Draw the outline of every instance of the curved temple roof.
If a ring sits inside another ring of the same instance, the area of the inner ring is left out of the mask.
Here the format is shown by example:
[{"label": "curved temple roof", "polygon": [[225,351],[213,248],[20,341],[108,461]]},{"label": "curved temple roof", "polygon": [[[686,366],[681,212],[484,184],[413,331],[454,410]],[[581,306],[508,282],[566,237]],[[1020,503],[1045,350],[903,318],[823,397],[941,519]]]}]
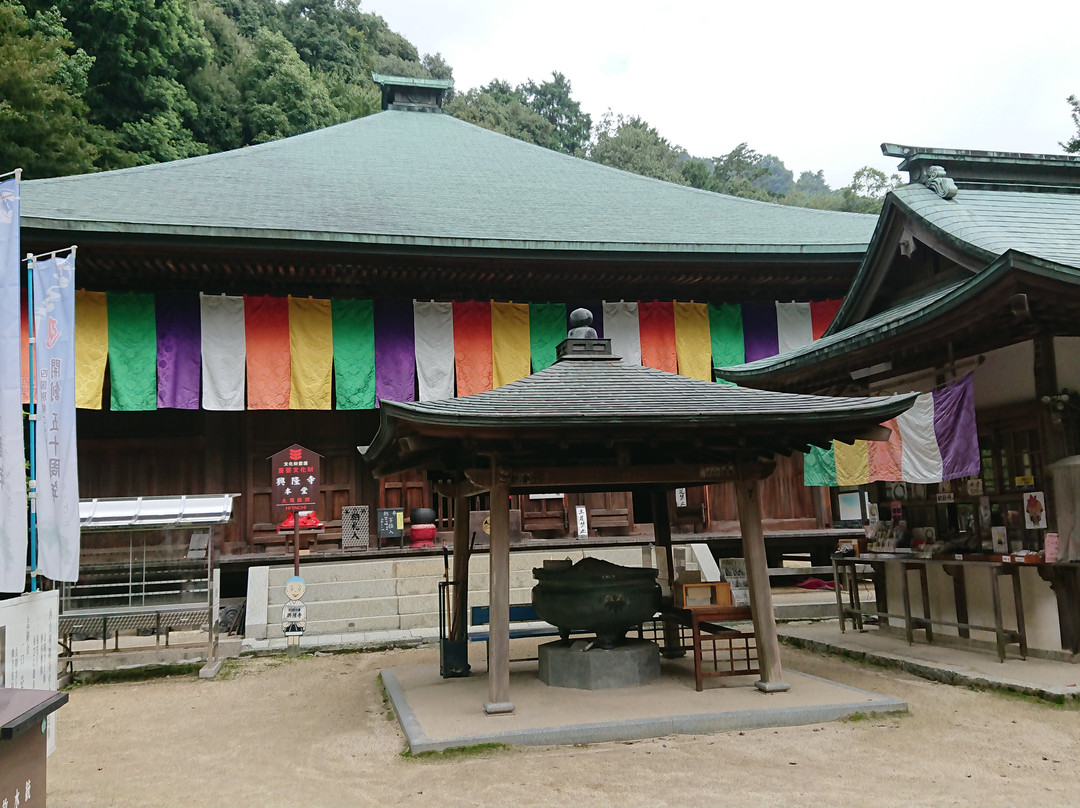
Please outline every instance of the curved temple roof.
[{"label": "curved temple roof", "polygon": [[286,139],[217,154],[102,173],[23,182],[21,194],[23,227],[87,232],[236,237],[344,245],[644,252],[833,255],[856,257],[866,249],[876,222],[875,216],[804,209],[725,196],[643,177],[532,145],[438,113],[389,110],[371,116]]}]

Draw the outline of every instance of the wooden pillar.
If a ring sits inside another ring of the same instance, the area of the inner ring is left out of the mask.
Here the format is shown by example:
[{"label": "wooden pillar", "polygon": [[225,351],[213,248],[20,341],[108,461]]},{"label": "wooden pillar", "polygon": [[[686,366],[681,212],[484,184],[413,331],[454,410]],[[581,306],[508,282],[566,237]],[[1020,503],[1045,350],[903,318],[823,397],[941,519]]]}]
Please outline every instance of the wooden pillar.
[{"label": "wooden pillar", "polygon": [[[667,568],[667,579],[670,593],[675,594],[675,576],[671,538],[670,513],[667,490],[661,487],[653,487],[650,494],[653,514],[654,536],[658,555],[663,554]],[[663,621],[663,646],[661,652],[665,658],[673,658],[685,656],[680,627],[671,621]]]},{"label": "wooden pillar", "polygon": [[490,605],[488,679],[488,698],[483,708],[487,714],[511,713],[515,710],[509,694],[509,607],[510,603],[509,580],[509,471],[500,468],[497,457],[492,462],[492,481],[490,492],[489,600]]},{"label": "wooden pillar", "polygon": [[453,567],[453,580],[456,584],[453,589],[453,598],[450,619],[451,632],[450,640],[465,640],[467,629],[468,593],[468,579],[470,555],[470,520],[469,497],[459,495],[454,497]]},{"label": "wooden pillar", "polygon": [[778,640],[767,565],[759,498],[759,484],[757,480],[740,478],[735,485],[753,621],[762,679],[755,683],[757,688],[764,692],[786,691],[790,687],[783,679]]},{"label": "wooden pillar", "polygon": [[666,560],[668,584],[670,591],[674,592],[674,580],[675,576],[672,551],[670,510],[668,500],[667,490],[661,487],[653,487],[650,492],[653,521],[654,538],[658,553],[662,553]]}]

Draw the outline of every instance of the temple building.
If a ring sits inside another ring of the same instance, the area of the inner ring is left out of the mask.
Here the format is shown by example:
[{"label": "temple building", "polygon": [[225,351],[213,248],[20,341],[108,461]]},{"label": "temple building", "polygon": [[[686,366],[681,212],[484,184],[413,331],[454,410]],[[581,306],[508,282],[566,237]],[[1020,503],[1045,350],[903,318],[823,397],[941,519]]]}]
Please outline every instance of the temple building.
[{"label": "temple building", "polygon": [[[38,253],[77,243],[78,446],[81,498],[231,492],[240,494],[218,550],[225,559],[285,550],[287,537],[279,534],[268,457],[296,442],[323,456],[318,513],[327,530],[312,538],[312,553],[347,554],[361,532],[370,548],[379,547],[377,509],[433,508],[439,531],[453,530],[453,503],[437,493],[421,469],[375,479],[356,449],[371,442],[379,424],[378,401],[422,402],[469,395],[510,383],[552,364],[573,310],[585,306],[595,315],[592,326],[624,361],[711,381],[714,366],[735,365],[799,348],[825,334],[838,310],[845,325],[862,314],[841,303],[875,233],[876,217],[767,204],[665,183],[550,151],[459,121],[440,110],[448,82],[378,77],[385,93],[382,113],[299,136],[224,153],[97,174],[24,182],[22,189],[22,249]],[[652,507],[629,492],[515,495],[511,515],[515,541],[576,536],[575,509],[584,506],[591,536],[634,536],[651,530]],[[761,490],[765,531],[803,537],[833,528],[835,506],[820,488],[804,488],[801,456],[783,457]],[[676,529],[706,536],[738,533],[734,491],[730,483],[681,489],[670,496]],[[109,548],[85,544],[84,556],[104,558]]]}]

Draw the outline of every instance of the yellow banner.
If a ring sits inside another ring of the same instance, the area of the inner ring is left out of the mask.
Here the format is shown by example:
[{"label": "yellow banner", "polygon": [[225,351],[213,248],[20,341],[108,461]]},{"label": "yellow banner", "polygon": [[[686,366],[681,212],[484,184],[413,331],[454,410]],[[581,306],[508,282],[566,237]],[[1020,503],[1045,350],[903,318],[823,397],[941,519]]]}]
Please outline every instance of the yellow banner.
[{"label": "yellow banner", "polygon": [[501,303],[491,302],[492,326],[493,372],[493,387],[498,387],[528,376],[531,371],[531,351],[528,304]]},{"label": "yellow banner", "polygon": [[713,379],[711,363],[711,340],[708,308],[707,304],[677,301],[673,302],[678,368],[679,375],[709,381]]},{"label": "yellow banner", "polygon": [[331,384],[333,360],[333,338],[331,300],[296,298],[289,296],[289,340],[291,360],[289,409],[329,410],[331,406]]},{"label": "yellow banner", "polygon": [[74,349],[75,355],[75,402],[77,408],[101,410],[104,375],[108,353],[107,293],[76,290],[74,299],[75,319]]},{"label": "yellow banner", "polygon": [[833,441],[837,480],[837,485],[842,486],[862,485],[869,482],[869,456],[867,440],[857,440],[851,445],[837,441]]}]

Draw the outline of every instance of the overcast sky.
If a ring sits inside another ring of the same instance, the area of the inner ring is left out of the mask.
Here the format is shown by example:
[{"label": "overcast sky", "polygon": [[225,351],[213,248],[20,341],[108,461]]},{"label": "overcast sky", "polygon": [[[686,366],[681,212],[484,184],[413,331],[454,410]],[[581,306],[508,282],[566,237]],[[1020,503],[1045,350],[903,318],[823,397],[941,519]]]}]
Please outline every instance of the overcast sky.
[{"label": "overcast sky", "polygon": [[1041,0],[980,2],[950,0],[774,2],[599,0],[524,2],[520,0],[365,0],[363,10],[377,14],[424,53],[440,53],[454,70],[455,89],[467,90],[500,78],[515,85],[530,79],[541,81],[560,70],[571,82],[573,96],[597,122],[606,111],[643,118],[670,142],[701,158],[724,155],[744,140],[759,153],[776,155],[794,172],[823,169],[831,187],[847,185],[855,169],[868,164],[894,174],[898,161],[881,156],[880,143],[1061,154],[1060,142],[1076,133],[1066,98],[1080,92],[1080,3]]}]

